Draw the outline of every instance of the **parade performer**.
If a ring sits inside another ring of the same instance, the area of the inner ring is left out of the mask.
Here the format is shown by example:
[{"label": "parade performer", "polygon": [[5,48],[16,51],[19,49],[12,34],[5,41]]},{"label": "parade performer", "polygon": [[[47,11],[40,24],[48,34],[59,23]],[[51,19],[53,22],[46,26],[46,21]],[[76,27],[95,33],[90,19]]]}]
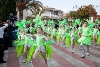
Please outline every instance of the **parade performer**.
[{"label": "parade performer", "polygon": [[27,56],[29,49],[30,51],[31,44],[30,46],[31,37],[28,36],[32,33],[31,32],[30,27],[31,21],[27,21],[26,23],[25,30],[25,39],[24,50],[23,55],[24,53],[25,61],[24,59],[23,63],[26,63]]},{"label": "parade performer", "polygon": [[93,30],[93,34],[94,46],[97,45],[97,40],[99,31],[97,25],[95,25],[95,28]]},{"label": "parade performer", "polygon": [[89,47],[91,44],[91,38],[92,32],[90,28],[89,29],[88,24],[85,20],[82,30],[82,34],[81,37],[78,41],[80,44],[81,49],[82,53],[82,54],[81,58],[85,58],[85,53],[84,46],[88,47],[87,48],[87,56],[89,56]]},{"label": "parade performer", "polygon": [[61,33],[62,41],[61,39],[62,42],[62,46],[63,44],[65,48],[66,47],[65,42],[65,28],[63,26],[62,28],[61,31],[62,29]]},{"label": "parade performer", "polygon": [[41,59],[44,59],[44,61],[47,67],[47,58],[50,58],[51,60],[52,56],[52,49],[50,45],[54,42],[52,40],[48,40],[50,39],[48,38],[44,35],[44,29],[45,31],[44,27],[46,26],[44,26],[42,21],[40,20],[42,19],[36,19],[41,16],[37,16],[35,20],[35,22],[38,24],[35,25],[37,29],[37,34],[32,35],[30,36],[34,38],[35,37],[36,37],[36,41],[35,38],[32,42],[31,40],[32,45],[31,43],[31,48],[30,48],[27,61],[29,61],[32,57],[33,55],[33,59],[34,63],[33,62],[34,66],[34,67],[38,67],[38,64],[37,59],[39,55]]},{"label": "parade performer", "polygon": [[70,33],[71,35],[70,34],[71,39],[71,43],[72,53],[74,52],[74,48],[76,39],[76,31],[74,27],[73,27]]},{"label": "parade performer", "polygon": [[62,26],[60,25],[57,31],[56,37],[57,43],[57,45],[60,45],[61,39],[61,34],[62,28],[61,30]]},{"label": "parade performer", "polygon": [[47,40],[48,42],[48,38],[47,37],[43,35],[43,29],[39,27],[37,30],[37,34],[34,34],[34,36],[36,36],[37,47],[33,56],[34,64],[33,62],[34,66],[34,67],[38,67],[38,64],[37,59],[40,53],[42,53],[42,55],[44,59],[46,66],[47,64],[46,51],[46,49],[44,45],[45,42],[43,41]]},{"label": "parade performer", "polygon": [[70,34],[69,32],[70,28],[68,25],[65,30],[65,43],[66,47],[69,47],[71,45]]},{"label": "parade performer", "polygon": [[25,40],[25,35],[24,37],[25,33],[25,29],[24,31],[26,20],[22,20],[19,22],[17,21],[15,25],[18,27],[18,32],[17,33],[18,39],[13,42],[16,47],[16,50],[15,50],[17,57],[20,57],[23,53],[25,42],[24,38]]}]

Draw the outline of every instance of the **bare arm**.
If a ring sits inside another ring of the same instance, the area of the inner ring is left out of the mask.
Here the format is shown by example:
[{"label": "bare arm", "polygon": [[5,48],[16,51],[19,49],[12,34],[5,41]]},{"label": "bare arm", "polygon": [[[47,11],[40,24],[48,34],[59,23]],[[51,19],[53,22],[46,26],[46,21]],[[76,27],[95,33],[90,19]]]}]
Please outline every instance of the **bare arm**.
[{"label": "bare arm", "polygon": [[48,40],[48,39],[45,35],[44,38],[47,42]]}]

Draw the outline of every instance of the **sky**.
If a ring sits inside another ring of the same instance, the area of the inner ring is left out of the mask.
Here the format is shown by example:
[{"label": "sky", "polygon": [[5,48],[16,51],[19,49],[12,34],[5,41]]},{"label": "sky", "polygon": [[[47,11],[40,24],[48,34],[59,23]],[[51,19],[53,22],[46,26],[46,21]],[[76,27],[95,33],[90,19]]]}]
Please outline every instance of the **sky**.
[{"label": "sky", "polygon": [[[100,0],[37,0],[42,2],[44,6],[48,6],[51,7],[64,11],[64,13],[66,13],[72,10],[77,10],[79,6],[80,7],[82,5],[87,5],[91,4],[94,5],[95,8],[98,14],[100,15]],[[77,8],[73,8],[76,4],[78,7]],[[96,7],[97,6],[99,7]]]}]

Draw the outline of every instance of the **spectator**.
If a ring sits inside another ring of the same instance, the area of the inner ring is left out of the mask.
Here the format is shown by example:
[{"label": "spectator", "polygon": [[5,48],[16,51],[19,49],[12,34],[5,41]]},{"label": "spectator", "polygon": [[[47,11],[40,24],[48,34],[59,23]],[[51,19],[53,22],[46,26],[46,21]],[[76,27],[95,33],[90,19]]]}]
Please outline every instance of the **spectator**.
[{"label": "spectator", "polygon": [[12,13],[10,13],[9,19],[10,23],[11,21],[13,25],[14,24],[15,18]]},{"label": "spectator", "polygon": [[13,34],[13,27],[11,22],[9,21],[7,21],[8,25],[8,32],[9,38],[8,36],[9,41],[8,46],[11,47],[12,47]]},{"label": "spectator", "polygon": [[19,37],[17,37],[18,27],[16,25],[13,33],[14,37],[14,41],[15,40]]},{"label": "spectator", "polygon": [[[8,50],[8,45],[9,41],[8,43],[9,39],[9,36],[8,31],[9,33],[8,27],[4,29],[4,40],[5,38],[4,49],[7,50]],[[4,21],[3,25],[5,23]]]},{"label": "spectator", "polygon": [[4,63],[7,62],[3,60],[4,52],[4,36],[3,38],[4,33],[4,29],[9,26],[8,25],[8,24],[5,23],[3,26],[3,24],[0,20],[0,63]]}]

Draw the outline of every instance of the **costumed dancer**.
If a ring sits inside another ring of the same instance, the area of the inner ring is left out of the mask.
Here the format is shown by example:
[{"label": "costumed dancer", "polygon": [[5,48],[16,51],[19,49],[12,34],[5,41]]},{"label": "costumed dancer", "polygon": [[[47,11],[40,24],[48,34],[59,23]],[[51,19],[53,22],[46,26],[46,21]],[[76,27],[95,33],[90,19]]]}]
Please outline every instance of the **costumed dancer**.
[{"label": "costumed dancer", "polygon": [[70,34],[71,39],[71,43],[72,53],[74,52],[74,49],[76,37],[76,32],[75,27],[73,27],[71,33],[70,31],[71,36]]},{"label": "costumed dancer", "polygon": [[89,47],[91,44],[91,38],[92,32],[90,28],[88,27],[88,23],[85,21],[83,25],[81,38],[77,41],[81,44],[80,45],[82,53],[82,54],[81,58],[85,58],[85,51],[84,46],[88,47],[87,48],[87,54],[86,52],[87,56],[91,55],[89,53]]},{"label": "costumed dancer", "polygon": [[23,55],[23,53],[25,41],[24,38],[25,40],[25,33],[24,29],[20,29],[18,36],[18,40],[15,40],[13,43],[15,44],[16,48],[15,52],[17,53],[17,57],[21,57],[19,56]]},{"label": "costumed dancer", "polygon": [[59,28],[58,28],[56,37],[57,41],[57,45],[60,45],[61,35],[62,28],[61,30],[62,26],[60,25],[59,24]]},{"label": "costumed dancer", "polygon": [[55,39],[56,29],[54,25],[52,28],[51,39],[53,39],[55,42]]},{"label": "costumed dancer", "polygon": [[25,34],[25,41],[24,50],[23,55],[24,53],[25,61],[24,59],[23,63],[26,63],[27,56],[27,52],[28,52],[31,46],[30,43],[30,39],[32,38],[29,37],[30,33],[30,29],[29,28],[30,24],[28,24],[26,25]]},{"label": "costumed dancer", "polygon": [[97,44],[98,35],[99,31],[97,25],[95,25],[95,28],[93,30],[93,34],[94,46],[98,45]]},{"label": "costumed dancer", "polygon": [[65,47],[66,47],[65,44],[65,29],[66,28],[62,27],[61,31],[62,43],[64,46]]},{"label": "costumed dancer", "polygon": [[18,26],[18,32],[17,33],[18,39],[13,42],[15,44],[16,48],[15,53],[16,51],[17,57],[20,57],[23,53],[25,41],[24,38],[25,40],[25,35],[24,37],[25,33],[25,29],[24,31],[26,20],[21,20],[21,22],[16,22],[16,26]]},{"label": "costumed dancer", "polygon": [[[37,60],[37,59],[39,55],[41,59],[44,59],[44,61],[47,67],[48,67],[47,62],[47,58],[52,58],[52,49],[50,45],[51,45],[53,41],[50,40],[49,42],[48,39],[44,34],[43,36],[44,32],[45,29],[43,28],[45,28],[44,25],[44,24],[41,20],[41,18],[38,14],[34,20],[32,20],[36,23],[35,24],[37,30],[37,34],[32,35],[31,37],[35,38],[34,37],[37,39],[33,41],[33,44],[29,52],[28,58],[27,61],[29,61],[33,55],[33,60],[34,62],[33,63],[34,67],[38,67],[39,66]],[[41,27],[38,27],[39,26]],[[46,41],[47,41],[47,42],[46,43]]]},{"label": "costumed dancer", "polygon": [[40,27],[38,27],[37,30],[37,34],[34,34],[34,36],[36,36],[37,47],[33,56],[33,58],[34,64],[33,62],[34,67],[38,67],[39,66],[38,63],[37,59],[40,53],[42,53],[43,58],[46,65],[47,65],[46,50],[46,49],[44,45],[45,42],[43,41],[47,40],[48,42],[48,38],[47,37],[43,35],[43,29]]},{"label": "costumed dancer", "polygon": [[69,47],[71,43],[70,40],[70,32],[69,34],[70,27],[68,26],[66,26],[65,31],[65,43],[66,47]]}]

